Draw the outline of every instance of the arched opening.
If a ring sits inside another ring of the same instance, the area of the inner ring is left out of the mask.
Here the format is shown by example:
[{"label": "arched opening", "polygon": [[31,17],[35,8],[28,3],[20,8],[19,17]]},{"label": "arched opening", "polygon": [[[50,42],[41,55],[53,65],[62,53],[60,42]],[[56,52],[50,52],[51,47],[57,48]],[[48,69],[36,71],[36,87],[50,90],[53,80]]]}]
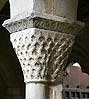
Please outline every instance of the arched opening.
[{"label": "arched opening", "polygon": [[7,1],[4,6],[0,12],[0,98],[3,99],[14,99],[15,96],[16,98],[17,99],[24,99],[25,96],[24,95],[25,91],[24,93],[25,90],[24,85],[25,87],[24,83],[22,71],[20,65],[20,64],[14,51],[12,45],[10,41],[10,35],[8,31],[4,28],[2,26],[3,21],[10,18],[10,10],[9,1]]},{"label": "arched opening", "polygon": [[85,26],[76,37],[75,41],[71,54],[69,58],[69,62],[67,63],[75,62],[73,63],[78,62],[80,64],[83,71],[84,72],[88,73],[89,75],[89,43],[88,45],[89,39],[89,28],[88,30],[89,24],[89,1],[87,0],[79,0],[78,8],[77,15],[77,20],[85,23]]}]

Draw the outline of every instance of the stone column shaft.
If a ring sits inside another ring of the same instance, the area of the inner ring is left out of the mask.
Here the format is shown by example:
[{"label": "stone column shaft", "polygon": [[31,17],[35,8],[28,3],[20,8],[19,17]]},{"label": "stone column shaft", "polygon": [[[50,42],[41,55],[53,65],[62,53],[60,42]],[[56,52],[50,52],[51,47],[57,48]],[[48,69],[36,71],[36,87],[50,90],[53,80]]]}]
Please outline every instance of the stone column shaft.
[{"label": "stone column shaft", "polygon": [[39,83],[27,83],[26,86],[26,99],[46,99],[46,93],[45,90],[46,92],[46,88],[45,84]]},{"label": "stone column shaft", "polygon": [[76,19],[78,0],[8,0],[10,1],[11,19],[5,21],[3,25],[11,34],[10,39],[14,48],[18,58],[21,65],[24,77],[24,81],[26,84],[26,99],[47,99],[46,91],[47,89],[45,88],[46,84],[51,83],[55,83],[61,80],[63,76],[64,71],[66,67],[66,64],[74,42],[76,34],[80,30],[82,25],[78,21],[77,23]]}]

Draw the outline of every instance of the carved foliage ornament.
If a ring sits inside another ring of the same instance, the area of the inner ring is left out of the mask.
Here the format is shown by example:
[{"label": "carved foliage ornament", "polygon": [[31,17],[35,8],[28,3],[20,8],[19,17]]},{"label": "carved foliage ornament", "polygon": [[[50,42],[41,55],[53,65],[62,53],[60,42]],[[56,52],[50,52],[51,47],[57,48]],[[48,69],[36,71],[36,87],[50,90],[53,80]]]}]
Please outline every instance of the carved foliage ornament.
[{"label": "carved foliage ornament", "polygon": [[34,81],[47,81],[45,80],[54,81],[52,80],[59,79],[57,78],[61,76],[64,71],[65,66],[68,58],[68,56],[71,50],[72,44],[73,46],[74,36],[70,34],[68,34],[57,32],[46,30],[33,28],[29,28],[31,29],[28,29],[14,33],[11,34],[11,41],[15,50],[19,60],[21,64],[22,69],[24,76],[25,82]]}]

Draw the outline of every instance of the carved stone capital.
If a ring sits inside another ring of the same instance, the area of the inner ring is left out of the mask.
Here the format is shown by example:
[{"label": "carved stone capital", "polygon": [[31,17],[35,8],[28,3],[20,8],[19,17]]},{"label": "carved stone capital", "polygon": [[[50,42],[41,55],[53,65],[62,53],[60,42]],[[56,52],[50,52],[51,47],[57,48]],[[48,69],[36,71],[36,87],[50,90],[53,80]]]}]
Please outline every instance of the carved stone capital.
[{"label": "carved stone capital", "polygon": [[[52,1],[48,0],[49,1],[41,0],[22,0],[22,2],[20,2],[17,0],[10,0],[11,15],[11,19],[5,21],[3,25],[11,34],[11,41],[16,52],[18,58],[20,62],[24,76],[25,83],[26,82],[46,82],[50,81],[52,82],[56,80],[56,81],[62,77],[63,77],[63,75],[67,60],[73,44],[76,33],[78,33],[83,25],[81,22],[77,22],[76,19],[76,14],[77,10],[74,8],[77,8],[78,0],[58,0],[58,2],[53,0]],[[71,5],[73,6],[72,9],[70,9]],[[28,6],[24,7],[24,4]],[[51,3],[51,5],[48,4]],[[39,5],[40,3],[40,7]]]},{"label": "carved stone capital", "polygon": [[32,13],[22,16],[24,17],[19,16],[15,19],[11,19],[4,22],[3,26],[11,33],[11,41],[16,52],[18,58],[20,62],[24,76],[25,83],[26,82],[49,82],[54,82],[54,81],[62,78],[68,57],[72,47],[76,33],[78,33],[83,25],[84,24],[82,24],[78,22],[70,22],[68,19],[57,16],[55,16],[48,14],[43,14],[35,12],[32,12]]},{"label": "carved stone capital", "polygon": [[16,32],[11,34],[11,41],[16,52],[18,58],[21,64],[22,69],[24,76],[25,82],[40,81],[40,82],[45,81],[54,81],[62,76],[63,74],[68,57],[69,54],[71,50],[74,40],[74,35],[58,32],[54,32],[54,31],[39,29],[35,28],[31,28],[22,31]]}]

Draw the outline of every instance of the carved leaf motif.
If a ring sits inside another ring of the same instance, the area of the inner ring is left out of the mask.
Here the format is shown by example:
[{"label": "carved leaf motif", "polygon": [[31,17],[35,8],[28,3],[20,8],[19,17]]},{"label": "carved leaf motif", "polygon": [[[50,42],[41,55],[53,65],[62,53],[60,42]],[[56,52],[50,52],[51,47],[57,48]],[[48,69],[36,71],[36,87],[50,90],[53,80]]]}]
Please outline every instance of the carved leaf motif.
[{"label": "carved leaf motif", "polygon": [[72,45],[74,40],[74,36],[68,34],[57,32],[47,30],[37,29],[29,29],[24,31],[18,32],[11,34],[11,39],[12,43],[17,55],[19,60],[21,64],[22,69],[24,74],[25,81],[32,80],[37,80],[35,79],[44,80],[51,80],[58,79],[59,76],[60,78],[61,73],[65,71],[64,70],[68,57],[69,54],[71,50]]}]

